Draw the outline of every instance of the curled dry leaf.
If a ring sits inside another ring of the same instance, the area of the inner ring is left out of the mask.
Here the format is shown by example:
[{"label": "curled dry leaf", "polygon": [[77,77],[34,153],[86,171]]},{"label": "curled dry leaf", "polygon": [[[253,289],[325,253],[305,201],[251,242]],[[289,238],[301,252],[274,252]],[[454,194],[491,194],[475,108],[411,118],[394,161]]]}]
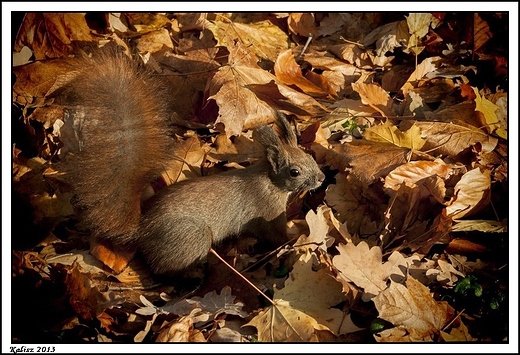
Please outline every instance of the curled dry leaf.
[{"label": "curled dry leaf", "polygon": [[447,215],[454,219],[459,219],[465,216],[469,216],[479,211],[488,204],[490,200],[491,177],[491,172],[488,170],[481,171],[481,168],[476,168],[464,174],[461,179],[456,185],[453,199],[451,204],[447,208]]},{"label": "curled dry leaf", "polygon": [[280,53],[274,65],[274,72],[279,81],[287,85],[294,85],[309,95],[316,97],[321,97],[329,95],[336,95],[335,92],[325,78],[309,71],[311,77],[304,76],[300,67],[296,62],[291,48],[285,51]]},{"label": "curled dry leaf", "polygon": [[351,83],[353,90],[357,92],[360,96],[363,103],[368,105],[377,111],[383,116],[395,116],[395,112],[393,108],[393,102],[388,93],[377,84],[367,84],[360,82]]}]

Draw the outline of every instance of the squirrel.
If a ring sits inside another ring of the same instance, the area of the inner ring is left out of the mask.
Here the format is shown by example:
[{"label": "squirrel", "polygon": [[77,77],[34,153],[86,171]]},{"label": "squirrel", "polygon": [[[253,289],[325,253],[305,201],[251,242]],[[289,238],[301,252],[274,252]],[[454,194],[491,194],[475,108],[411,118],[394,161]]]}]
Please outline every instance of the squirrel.
[{"label": "squirrel", "polygon": [[136,62],[122,53],[114,51],[100,51],[89,58],[85,57],[72,61],[74,76],[59,92],[57,102],[65,107],[79,144],[72,150],[75,154],[67,170],[71,177],[77,205],[84,211],[82,217],[90,227],[94,237],[123,247],[131,245],[141,254],[153,273],[159,275],[174,275],[204,261],[211,247],[220,243],[228,237],[249,234],[278,247],[286,241],[286,205],[291,194],[318,188],[326,177],[311,156],[298,147],[296,135],[284,115],[278,112],[274,129],[266,125],[256,128],[253,137],[265,147],[265,158],[249,167],[191,179],[168,185],[141,205],[141,199],[146,186],[161,174],[167,161],[172,160],[168,154],[174,142],[168,120],[173,112],[170,104],[175,98],[169,94],[168,86],[156,75],[138,66]]}]

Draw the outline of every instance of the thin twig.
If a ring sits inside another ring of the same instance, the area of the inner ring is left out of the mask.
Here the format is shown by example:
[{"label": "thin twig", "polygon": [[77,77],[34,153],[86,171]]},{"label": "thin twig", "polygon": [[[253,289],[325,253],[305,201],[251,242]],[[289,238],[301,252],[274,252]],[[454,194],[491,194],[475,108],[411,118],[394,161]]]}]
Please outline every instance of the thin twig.
[{"label": "thin twig", "polygon": [[213,254],[231,270],[235,273],[247,283],[252,287],[270,303],[274,306],[276,304],[257,287],[252,283],[233,267],[228,263],[212,248],[211,247],[210,252]]}]

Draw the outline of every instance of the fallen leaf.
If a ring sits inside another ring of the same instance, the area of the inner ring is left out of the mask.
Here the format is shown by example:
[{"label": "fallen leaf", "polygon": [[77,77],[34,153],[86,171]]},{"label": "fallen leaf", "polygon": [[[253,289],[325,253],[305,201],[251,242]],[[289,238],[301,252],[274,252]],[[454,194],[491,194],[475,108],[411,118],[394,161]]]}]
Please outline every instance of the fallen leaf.
[{"label": "fallen leaf", "polygon": [[505,130],[500,126],[496,111],[500,108],[484,97],[481,96],[477,88],[472,87],[476,97],[475,98],[476,106],[475,110],[481,113],[484,117],[485,122],[483,123],[487,126],[489,133],[493,133],[497,132],[503,138],[507,138]]},{"label": "fallen leaf", "polygon": [[448,333],[444,331],[441,331],[440,334],[443,340],[447,342],[462,342],[477,341],[478,339],[473,338],[469,333],[468,329],[464,323],[460,319],[459,322],[459,326],[457,327],[452,327],[451,331]]},{"label": "fallen leaf", "polygon": [[478,129],[473,127],[467,127],[455,124],[436,122],[422,122],[416,121],[414,125],[418,127],[426,140],[421,150],[433,154],[443,154],[451,156],[455,156],[465,149],[478,142],[482,144],[482,152],[490,152],[494,150],[498,142],[496,138],[490,136]]},{"label": "fallen leaf", "polygon": [[322,76],[317,77],[317,74],[310,73],[303,75],[301,68],[296,62],[291,48],[285,51],[280,53],[275,62],[274,67],[274,72],[279,81],[287,85],[295,85],[305,93],[314,97],[321,97],[329,95],[336,96],[335,92],[325,78]]},{"label": "fallen leaf", "polygon": [[432,297],[428,288],[409,276],[404,285],[392,281],[389,287],[377,295],[373,300],[380,317],[398,327],[403,327],[409,333],[411,341],[433,341],[433,337],[441,331],[445,324],[449,321],[450,311],[450,307],[447,302],[438,302]]},{"label": "fallen leaf", "polygon": [[473,49],[475,53],[479,53],[480,51],[493,36],[493,34],[490,30],[488,23],[481,18],[478,13],[474,13],[473,16],[474,23],[473,24]]},{"label": "fallen leaf", "polygon": [[403,271],[400,264],[396,263],[396,258],[383,264],[381,247],[375,246],[371,248],[363,241],[356,246],[352,243],[344,244],[340,244],[337,248],[340,254],[333,258],[333,265],[340,271],[340,275],[357,286],[364,289],[364,293],[362,296],[363,301],[367,301],[374,298],[381,292],[387,288],[387,280],[393,274],[404,277]]},{"label": "fallen leaf", "polygon": [[420,150],[424,145],[426,141],[421,135],[421,129],[415,124],[410,128],[404,132],[402,132],[388,120],[382,124],[367,128],[363,134],[364,138],[370,141],[393,144],[399,147]]},{"label": "fallen leaf", "polygon": [[447,215],[454,219],[454,220],[477,213],[479,211],[489,203],[490,198],[489,193],[491,186],[491,173],[488,169],[482,172],[480,168],[476,168],[465,173],[455,186],[454,196],[451,203],[447,207]]},{"label": "fallen leaf", "polygon": [[263,341],[279,341],[290,342],[317,341],[315,330],[327,330],[337,334],[343,334],[359,330],[350,319],[350,315],[346,315],[341,310],[332,307],[343,301],[345,297],[342,292],[342,287],[326,269],[322,268],[317,271],[312,271],[312,254],[308,253],[302,255],[298,261],[294,264],[293,269],[283,288],[274,290],[273,300],[275,304],[269,307],[251,320],[247,325],[256,327],[258,331],[258,340]]},{"label": "fallen leaf", "polygon": [[407,25],[409,29],[410,37],[408,41],[408,48],[416,55],[420,54],[425,47],[420,45],[422,42],[422,38],[426,36],[430,28],[435,28],[440,21],[436,18],[430,13],[410,13],[409,16],[405,16]]},{"label": "fallen leaf", "polygon": [[353,90],[357,92],[360,96],[363,103],[368,105],[380,113],[383,117],[391,116],[395,116],[395,112],[393,106],[393,102],[388,93],[382,89],[379,85],[375,84],[367,84],[360,82],[356,82],[352,84]]},{"label": "fallen leaf", "polygon": [[452,232],[462,232],[477,231],[487,233],[504,233],[508,231],[508,221],[506,220],[501,221],[485,220],[456,220],[453,225],[451,229]]},{"label": "fallen leaf", "polygon": [[229,48],[233,47],[234,41],[240,41],[245,48],[250,48],[250,51],[258,57],[270,60],[274,62],[281,51],[287,49],[289,41],[287,35],[279,27],[275,26],[269,21],[263,21],[252,23],[242,23],[229,21],[225,22],[219,21],[213,21],[209,28],[213,33],[218,42],[216,46],[221,46]]}]

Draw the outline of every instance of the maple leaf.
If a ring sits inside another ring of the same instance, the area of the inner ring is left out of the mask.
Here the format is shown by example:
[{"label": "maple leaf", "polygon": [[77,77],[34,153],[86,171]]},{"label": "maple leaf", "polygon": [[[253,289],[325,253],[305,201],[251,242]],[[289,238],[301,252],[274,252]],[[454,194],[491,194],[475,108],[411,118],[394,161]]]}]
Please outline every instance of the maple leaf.
[{"label": "maple leaf", "polygon": [[451,307],[445,302],[436,302],[430,293],[430,290],[412,277],[408,276],[405,285],[400,284],[392,281],[389,287],[377,295],[373,300],[380,317],[397,327],[406,330],[412,341],[432,341],[434,335],[439,333],[449,319],[451,311]]}]

